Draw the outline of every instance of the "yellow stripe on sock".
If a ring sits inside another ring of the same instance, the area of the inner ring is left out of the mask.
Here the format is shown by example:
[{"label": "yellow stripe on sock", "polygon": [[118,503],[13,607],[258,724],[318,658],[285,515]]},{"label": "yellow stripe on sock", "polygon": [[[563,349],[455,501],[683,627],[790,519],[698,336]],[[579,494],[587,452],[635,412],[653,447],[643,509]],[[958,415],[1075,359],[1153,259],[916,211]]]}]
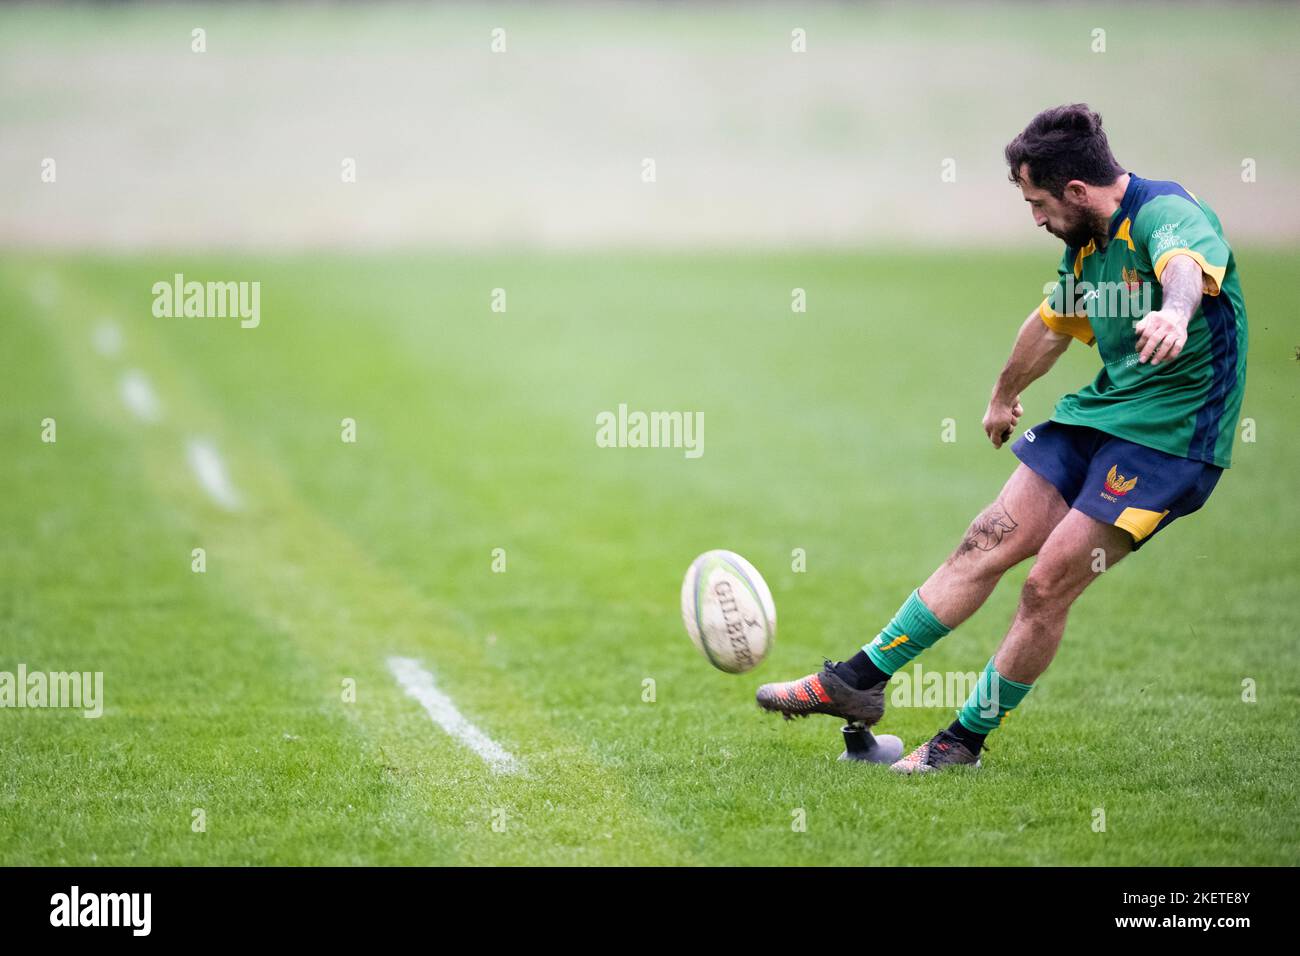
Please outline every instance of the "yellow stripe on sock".
[{"label": "yellow stripe on sock", "polygon": [[909,641],[908,635],[904,634],[896,638],[888,644],[881,646],[878,650],[883,652],[891,649],[904,643]]}]

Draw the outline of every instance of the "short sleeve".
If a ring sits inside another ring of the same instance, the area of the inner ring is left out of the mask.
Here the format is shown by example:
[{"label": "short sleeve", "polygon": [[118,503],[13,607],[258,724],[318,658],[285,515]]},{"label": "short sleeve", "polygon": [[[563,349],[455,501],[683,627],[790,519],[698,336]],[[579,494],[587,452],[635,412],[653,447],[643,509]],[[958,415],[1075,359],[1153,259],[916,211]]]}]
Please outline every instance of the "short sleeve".
[{"label": "short sleeve", "polygon": [[1193,200],[1177,195],[1156,197],[1141,208],[1136,218],[1132,237],[1137,247],[1145,251],[1158,282],[1168,262],[1179,254],[1188,255],[1199,264],[1204,274],[1204,293],[1218,296],[1228,266],[1230,250],[1201,206]]},{"label": "short sleeve", "polygon": [[1067,247],[1058,266],[1058,279],[1038,308],[1039,316],[1046,326],[1056,332],[1069,335],[1091,346],[1095,339],[1086,311],[1072,294],[1073,284],[1066,281],[1067,276],[1073,277],[1074,263],[1077,254]]}]

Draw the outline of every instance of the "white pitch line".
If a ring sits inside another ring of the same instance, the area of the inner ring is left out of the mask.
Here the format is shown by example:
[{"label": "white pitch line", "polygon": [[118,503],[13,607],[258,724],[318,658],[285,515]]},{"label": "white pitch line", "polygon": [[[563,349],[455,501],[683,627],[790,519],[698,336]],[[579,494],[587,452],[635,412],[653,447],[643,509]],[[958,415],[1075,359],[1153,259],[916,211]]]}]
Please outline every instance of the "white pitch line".
[{"label": "white pitch line", "polygon": [[496,773],[512,773],[520,769],[517,759],[490,738],[461,714],[449,697],[435,687],[432,675],[416,660],[400,657],[389,657],[388,662],[390,670],[409,696],[418,701],[436,724],[479,756]]},{"label": "white pitch line", "polygon": [[127,407],[139,418],[147,422],[157,422],[161,416],[161,406],[156,394],[145,375],[137,370],[129,370],[123,377],[120,384],[122,398]]},{"label": "white pitch line", "polygon": [[224,464],[215,447],[211,442],[200,439],[192,439],[187,446],[187,457],[190,465],[203,488],[216,503],[227,510],[234,511],[241,507],[240,497],[229,480]]},{"label": "white pitch line", "polygon": [[99,322],[92,334],[92,342],[97,353],[106,358],[114,358],[120,353],[122,345],[122,336],[120,328],[110,320],[106,319]]}]

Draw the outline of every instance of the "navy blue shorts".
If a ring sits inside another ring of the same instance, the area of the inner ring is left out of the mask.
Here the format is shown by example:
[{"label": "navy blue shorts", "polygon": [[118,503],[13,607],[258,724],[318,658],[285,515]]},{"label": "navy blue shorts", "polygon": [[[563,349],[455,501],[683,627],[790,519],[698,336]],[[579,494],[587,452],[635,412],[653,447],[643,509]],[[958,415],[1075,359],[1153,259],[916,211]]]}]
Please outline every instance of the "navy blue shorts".
[{"label": "navy blue shorts", "polygon": [[1065,424],[1048,420],[1028,430],[1012,446],[1012,451],[1024,464],[1053,484],[1071,507],[1098,520],[1127,530],[1133,538],[1135,550],[1179,517],[1195,512],[1205,503],[1222,474],[1222,467],[1171,455],[1088,427]]}]

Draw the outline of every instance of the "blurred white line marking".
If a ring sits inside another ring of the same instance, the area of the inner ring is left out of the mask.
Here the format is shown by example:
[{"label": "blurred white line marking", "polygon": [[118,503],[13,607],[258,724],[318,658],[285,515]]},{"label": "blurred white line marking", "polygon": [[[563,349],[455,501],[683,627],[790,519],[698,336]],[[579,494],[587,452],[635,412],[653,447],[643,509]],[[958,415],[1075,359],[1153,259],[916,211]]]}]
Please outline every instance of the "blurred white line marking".
[{"label": "blurred white line marking", "polygon": [[517,759],[481,731],[461,714],[450,699],[435,687],[432,675],[416,660],[399,657],[389,657],[388,662],[390,670],[409,696],[418,701],[436,724],[479,756],[496,773],[511,773],[520,769]]},{"label": "blurred white line marking", "polygon": [[146,377],[137,370],[130,370],[122,378],[120,387],[123,400],[127,407],[138,417],[147,422],[156,422],[161,416],[161,407],[155,392]]},{"label": "blurred white line marking", "polygon": [[95,349],[102,357],[111,358],[119,354],[121,349],[122,339],[120,328],[110,320],[104,319],[95,328],[92,335],[92,343]]},{"label": "blurred white line marking", "polygon": [[206,440],[194,439],[187,444],[187,457],[190,465],[204,489],[217,504],[229,511],[238,510],[241,506],[240,498],[228,478],[223,461],[212,444]]}]

